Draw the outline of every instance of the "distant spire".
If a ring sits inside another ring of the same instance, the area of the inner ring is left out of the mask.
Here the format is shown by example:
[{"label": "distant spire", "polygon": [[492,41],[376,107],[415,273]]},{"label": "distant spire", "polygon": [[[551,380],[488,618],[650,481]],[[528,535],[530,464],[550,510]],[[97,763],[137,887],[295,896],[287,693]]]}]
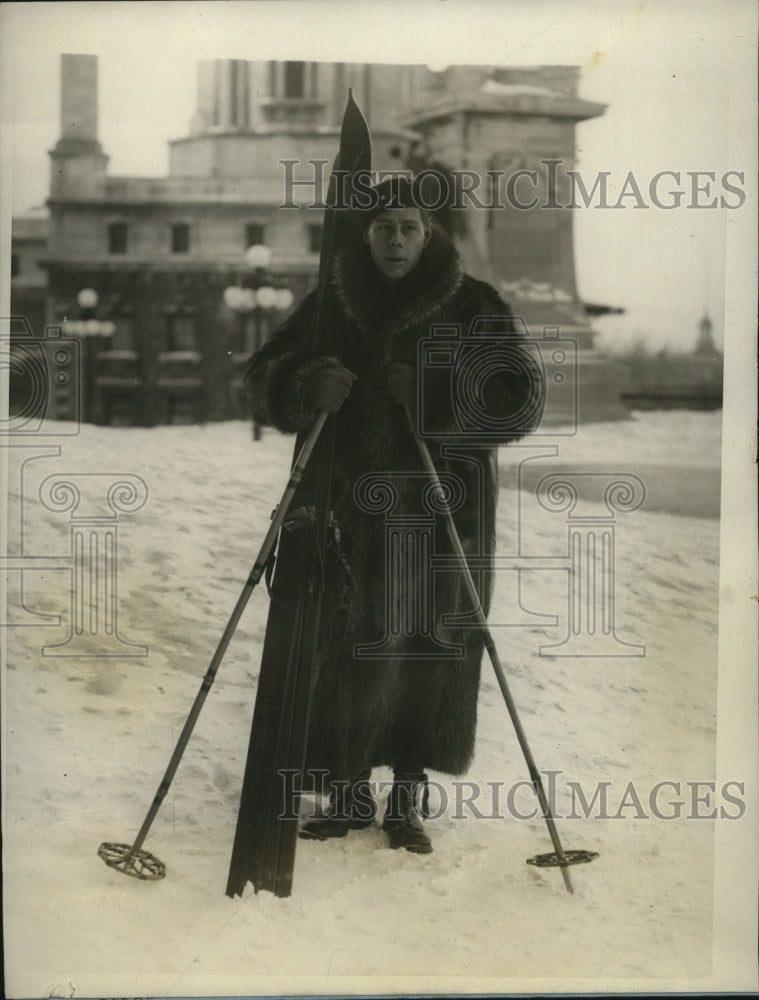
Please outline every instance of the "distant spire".
[{"label": "distant spire", "polygon": [[713,336],[713,326],[712,322],[706,313],[699,324],[699,335],[694,353],[701,355],[714,355],[716,351]]}]

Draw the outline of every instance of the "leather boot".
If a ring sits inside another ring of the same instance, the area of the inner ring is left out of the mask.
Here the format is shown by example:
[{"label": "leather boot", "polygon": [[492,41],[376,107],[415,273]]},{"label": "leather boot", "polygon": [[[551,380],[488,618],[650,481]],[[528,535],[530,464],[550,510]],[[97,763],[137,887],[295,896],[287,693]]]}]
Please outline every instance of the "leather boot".
[{"label": "leather boot", "polygon": [[404,772],[394,771],[394,783],[391,790],[383,823],[383,829],[388,833],[390,849],[403,848],[414,853],[432,853],[431,839],[423,829],[422,819],[428,816],[427,806],[428,792],[427,775],[421,771],[413,772]]},{"label": "leather boot", "polygon": [[299,832],[299,836],[304,839],[325,840],[345,837],[350,830],[366,828],[372,824],[377,812],[376,804],[372,797],[369,782],[371,771],[367,769],[352,781],[335,783],[331,790],[328,810],[324,816],[307,821]]}]

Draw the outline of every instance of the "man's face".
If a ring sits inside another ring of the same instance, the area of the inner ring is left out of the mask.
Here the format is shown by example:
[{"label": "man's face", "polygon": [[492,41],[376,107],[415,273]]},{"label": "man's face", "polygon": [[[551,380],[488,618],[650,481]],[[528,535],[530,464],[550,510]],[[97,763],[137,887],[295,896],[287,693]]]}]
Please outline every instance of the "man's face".
[{"label": "man's face", "polygon": [[417,207],[385,210],[375,217],[365,234],[365,240],[368,244],[373,261],[382,274],[389,279],[399,279],[405,277],[418,262],[428,238],[428,232],[425,228],[421,214]]}]

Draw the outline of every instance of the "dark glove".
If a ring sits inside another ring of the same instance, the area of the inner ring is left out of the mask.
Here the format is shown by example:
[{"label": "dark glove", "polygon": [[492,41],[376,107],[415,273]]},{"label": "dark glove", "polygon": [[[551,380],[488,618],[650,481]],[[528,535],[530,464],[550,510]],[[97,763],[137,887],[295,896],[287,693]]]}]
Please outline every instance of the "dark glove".
[{"label": "dark glove", "polygon": [[311,408],[317,411],[326,411],[334,413],[339,410],[348,396],[357,377],[353,372],[342,366],[320,369],[310,378],[305,395],[305,403]]},{"label": "dark glove", "polygon": [[386,367],[386,376],[388,388],[393,401],[400,405],[405,404],[415,410],[417,398],[417,376],[416,369],[400,362],[393,362]]}]

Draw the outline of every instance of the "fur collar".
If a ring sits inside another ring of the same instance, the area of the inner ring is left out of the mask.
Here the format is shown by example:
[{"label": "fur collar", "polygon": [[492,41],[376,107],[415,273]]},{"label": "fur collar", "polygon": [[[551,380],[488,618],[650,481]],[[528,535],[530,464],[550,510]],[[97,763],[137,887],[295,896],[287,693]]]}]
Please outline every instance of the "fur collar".
[{"label": "fur collar", "polygon": [[365,334],[381,335],[391,330],[405,329],[431,319],[455,294],[461,282],[458,255],[453,245],[444,234],[433,225],[432,237],[415,268],[404,278],[396,282],[383,280],[372,260],[368,248],[359,235],[350,241],[336,257],[331,278],[342,313]]}]

